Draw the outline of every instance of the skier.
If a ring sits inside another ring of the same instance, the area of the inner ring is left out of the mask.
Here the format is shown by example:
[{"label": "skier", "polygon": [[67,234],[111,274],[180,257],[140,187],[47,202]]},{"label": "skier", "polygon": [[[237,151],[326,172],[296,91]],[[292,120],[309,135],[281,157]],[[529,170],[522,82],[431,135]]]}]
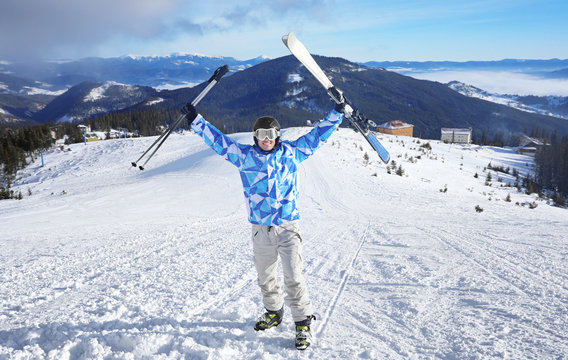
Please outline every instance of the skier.
[{"label": "skier", "polygon": [[[298,193],[297,184],[298,165],[316,151],[338,127],[343,119],[346,101],[342,101],[320,122],[311,131],[294,141],[284,141],[280,139],[280,125],[275,118],[268,116],[261,117],[256,120],[253,127],[254,145],[241,144],[228,137],[198,114],[191,102],[182,109],[194,131],[216,152],[238,168],[244,189],[244,193],[248,211],[248,219],[252,226],[252,235],[254,262],[256,268],[264,306],[266,311],[256,323],[254,329],[263,331],[279,325],[282,321],[284,301],[290,309],[296,326],[296,348],[302,350],[310,346],[312,337],[310,329],[311,321],[315,319],[305,280],[302,274],[302,239],[299,232],[297,200]],[[277,266],[278,256],[281,260],[286,293],[285,298],[277,279]]]}]

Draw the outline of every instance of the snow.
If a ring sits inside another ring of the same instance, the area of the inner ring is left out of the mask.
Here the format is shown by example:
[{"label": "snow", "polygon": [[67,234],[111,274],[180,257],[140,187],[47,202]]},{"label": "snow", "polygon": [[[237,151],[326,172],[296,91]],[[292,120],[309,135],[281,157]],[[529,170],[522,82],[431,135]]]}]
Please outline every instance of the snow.
[{"label": "snow", "polygon": [[377,126],[378,128],[389,129],[400,129],[412,127],[414,126],[401,120],[391,120],[393,121],[389,121]]},{"label": "snow", "polygon": [[[285,97],[293,97],[295,98],[303,92],[309,89],[305,86],[295,86],[286,92]],[[305,97],[302,98],[305,99]]]},{"label": "snow", "polygon": [[84,101],[85,102],[93,102],[101,99],[105,97],[105,93],[108,88],[108,86],[98,86],[100,87],[93,88],[88,95],[85,96]]},{"label": "snow", "polygon": [[288,74],[288,81],[286,82],[291,83],[301,82],[305,79],[302,76],[297,73],[290,73],[292,74]]},{"label": "snow", "polygon": [[[361,136],[348,129],[339,129],[315,155],[300,166],[300,205],[306,279],[318,319],[312,327],[317,342],[303,353],[293,349],[293,325],[287,307],[284,321],[277,329],[256,333],[252,326],[263,310],[252,259],[250,231],[238,173],[231,165],[209,150],[195,134],[173,134],[141,172],[131,165],[156,138],[120,139],[70,145],[71,151],[47,151],[44,168],[37,160],[19,174],[13,190],[22,192],[24,200],[0,200],[0,358],[19,359],[307,359],[433,359],[537,359],[564,358],[568,352],[567,211],[503,185],[516,180],[510,175],[492,172],[492,186],[485,185],[487,165],[515,168],[523,175],[532,171],[532,158],[509,149],[450,144],[385,135],[378,136],[405,174],[400,176],[381,163]],[[283,131],[283,138],[294,139],[309,128],[294,128]],[[251,143],[251,134],[234,134],[238,141]]]},{"label": "snow", "polygon": [[160,91],[165,90],[175,90],[181,88],[189,87],[193,87],[198,85],[201,83],[199,82],[180,82],[176,81],[175,83],[171,83],[165,82],[155,87],[156,89]]},{"label": "snow", "polygon": [[[53,91],[42,88],[28,86],[24,86],[17,92],[21,95],[46,95],[57,96],[62,94],[67,90],[61,90]],[[4,83],[0,82],[0,91],[11,93],[10,87]],[[38,84],[47,87],[50,85],[38,82]]]},{"label": "snow", "polygon": [[72,123],[77,120],[77,117],[69,115],[70,114],[65,114],[65,115],[61,117],[56,120],[56,123]]},{"label": "snow", "polygon": [[127,85],[112,81],[108,81],[102,85],[94,88],[84,97],[83,101],[86,102],[92,102],[100,100],[106,96],[105,94],[108,89],[113,86],[118,86],[127,87]]},{"label": "snow", "polygon": [[[33,87],[26,86],[19,92],[28,95],[45,95],[58,96],[66,92],[67,91],[66,89],[54,91],[47,90],[42,88]],[[45,86],[50,86],[46,84],[45,84]]]},{"label": "snow", "polygon": [[146,104],[147,106],[151,106],[159,103],[164,101],[164,99],[162,98],[154,98],[154,99],[147,101]]},{"label": "snow", "polygon": [[6,110],[1,107],[0,108],[0,114],[1,114],[9,116],[13,116],[10,112]]}]

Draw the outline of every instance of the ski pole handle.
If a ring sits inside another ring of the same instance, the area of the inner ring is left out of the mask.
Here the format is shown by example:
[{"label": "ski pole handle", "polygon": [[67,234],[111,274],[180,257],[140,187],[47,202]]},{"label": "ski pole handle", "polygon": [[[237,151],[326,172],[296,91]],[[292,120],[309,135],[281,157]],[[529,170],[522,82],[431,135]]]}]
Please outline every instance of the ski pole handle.
[{"label": "ski pole handle", "polygon": [[353,109],[343,94],[341,90],[334,86],[331,87],[327,89],[328,94],[332,99],[335,103],[339,104],[344,103],[344,112],[347,117],[351,117],[352,114],[354,110]]},{"label": "ski pole handle", "polygon": [[229,70],[229,65],[225,65],[215,70],[215,72],[212,77],[208,80],[208,84],[205,88],[191,103],[194,106],[196,106],[215,84],[220,81],[221,77],[225,75]]},{"label": "ski pole handle", "polygon": [[229,71],[229,66],[227,65],[225,65],[216,69],[214,73],[208,81],[208,82],[212,82],[214,80],[218,82],[219,82],[222,77]]}]

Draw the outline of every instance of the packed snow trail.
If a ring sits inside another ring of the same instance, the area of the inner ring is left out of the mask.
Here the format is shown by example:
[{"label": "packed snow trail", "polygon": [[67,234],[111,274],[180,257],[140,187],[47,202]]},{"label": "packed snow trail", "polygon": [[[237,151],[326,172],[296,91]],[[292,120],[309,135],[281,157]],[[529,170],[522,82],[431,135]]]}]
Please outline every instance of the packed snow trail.
[{"label": "packed snow trail", "polygon": [[[303,353],[294,349],[294,329],[288,308],[281,326],[262,333],[253,331],[254,322],[263,310],[252,259],[252,247],[240,180],[234,168],[204,146],[196,135],[172,135],[144,172],[132,168],[129,163],[155,139],[126,139],[71,145],[72,151],[46,153],[46,167],[33,164],[20,174],[15,189],[23,192],[24,200],[0,201],[0,359],[68,358],[75,359],[161,358],[166,359],[302,359],[306,358],[419,359],[564,358],[568,352],[568,273],[567,212],[502,184],[515,180],[508,174],[490,187],[484,184],[487,163],[515,167],[523,174],[530,170],[531,159],[507,149],[449,145],[429,140],[432,150],[426,150],[413,138],[382,137],[405,176],[398,176],[381,165],[361,137],[347,129],[341,129],[300,168],[300,204],[305,274],[318,320],[314,321],[315,344]],[[287,129],[282,136],[294,139],[309,129]],[[238,141],[252,141],[250,134],[235,134]],[[480,214],[475,211],[476,204],[485,209]],[[509,193],[513,202],[503,201]]]}]

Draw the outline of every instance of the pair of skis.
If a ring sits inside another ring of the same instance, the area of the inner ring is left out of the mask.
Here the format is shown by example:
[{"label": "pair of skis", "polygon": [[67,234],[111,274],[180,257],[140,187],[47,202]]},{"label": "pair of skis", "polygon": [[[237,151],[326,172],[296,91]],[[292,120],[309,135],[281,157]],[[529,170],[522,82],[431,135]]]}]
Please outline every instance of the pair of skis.
[{"label": "pair of skis", "polygon": [[[285,45],[290,51],[320,83],[325,88],[332,99],[338,104],[342,103],[346,101],[341,91],[335,87],[327,76],[313,58],[306,48],[296,37],[292,32],[286,35],[281,38]],[[369,143],[378,154],[381,160],[386,163],[391,159],[389,153],[370,130],[369,126],[377,127],[373,121],[366,118],[357,110],[353,110],[350,104],[346,103],[344,112],[346,117],[350,122],[354,129],[362,134]]]},{"label": "pair of skis", "polygon": [[[144,170],[144,167],[162,145],[172,132],[184,121],[186,116],[185,114],[181,114],[172,125],[159,136],[154,142],[136,161],[131,163],[132,167],[137,167],[141,170]],[[218,68],[211,77],[208,81],[208,85],[201,91],[201,93],[190,103],[195,107],[205,96],[213,87],[229,70],[228,64]],[[153,147],[154,149],[146,159],[142,165],[138,165],[137,163],[144,158],[145,155],[150,152]]]}]

